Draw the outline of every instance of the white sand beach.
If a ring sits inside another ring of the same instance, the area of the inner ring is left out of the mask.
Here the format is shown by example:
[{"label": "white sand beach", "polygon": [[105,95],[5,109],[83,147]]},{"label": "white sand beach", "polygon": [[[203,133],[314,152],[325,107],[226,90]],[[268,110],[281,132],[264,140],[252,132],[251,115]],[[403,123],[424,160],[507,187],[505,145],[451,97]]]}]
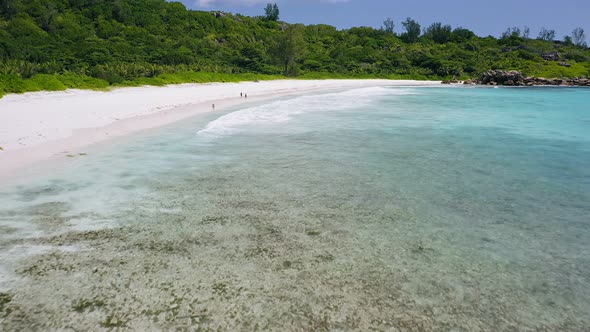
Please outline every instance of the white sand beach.
[{"label": "white sand beach", "polygon": [[[274,81],[231,83],[187,84],[154,87],[120,88],[107,92],[83,90],[69,90],[61,92],[39,92],[8,95],[0,99],[0,179],[11,178],[21,170],[56,156],[62,158],[69,153],[77,153],[86,146],[146,129],[154,128],[207,112],[220,112],[225,109],[249,102],[258,102],[292,94],[324,90],[376,86],[411,86],[438,85],[438,81],[386,80],[282,80]],[[240,93],[248,94],[248,98],[241,98]]]}]

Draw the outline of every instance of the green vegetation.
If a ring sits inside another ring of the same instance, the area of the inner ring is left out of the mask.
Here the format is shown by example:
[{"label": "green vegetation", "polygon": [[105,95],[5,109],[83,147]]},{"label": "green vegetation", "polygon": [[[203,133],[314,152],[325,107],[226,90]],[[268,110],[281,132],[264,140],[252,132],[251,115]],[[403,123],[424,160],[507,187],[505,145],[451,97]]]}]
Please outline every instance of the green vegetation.
[{"label": "green vegetation", "polygon": [[555,38],[556,33],[555,30],[549,30],[544,27],[542,27],[540,32],[538,36],[538,39],[546,41],[553,41]]},{"label": "green vegetation", "polygon": [[586,48],[587,46],[585,33],[583,28],[577,28],[573,30],[572,35],[572,40],[573,44],[577,46]]},{"label": "green vegetation", "polygon": [[[279,21],[279,8],[274,3],[260,9],[266,16],[248,17],[236,14],[187,10],[181,3],[156,0],[0,0],[0,96],[6,93],[74,88],[103,89],[115,86],[161,85],[173,83],[278,79],[287,76],[305,79],[320,78],[397,78],[420,79],[470,78],[490,69],[520,70],[526,75],[550,77],[571,77],[590,76],[590,52],[587,48],[583,29],[576,29],[563,41],[555,41],[555,31],[544,28],[537,39],[529,39],[529,28],[511,28],[499,38],[476,36],[472,31],[435,22],[423,30],[418,22],[410,18],[400,24],[404,31],[397,34],[393,20],[387,18],[382,29],[363,27],[340,30],[328,25],[292,25]],[[558,52],[560,56],[548,60],[546,54]]]},{"label": "green vegetation", "polygon": [[278,21],[280,12],[277,4],[272,4],[268,3],[265,9],[266,19],[270,21]]},{"label": "green vegetation", "polygon": [[421,33],[421,26],[417,21],[413,20],[409,17],[402,23],[402,24],[406,32],[402,33],[401,35],[401,39],[405,42],[409,43],[413,43],[417,42],[419,37]]}]

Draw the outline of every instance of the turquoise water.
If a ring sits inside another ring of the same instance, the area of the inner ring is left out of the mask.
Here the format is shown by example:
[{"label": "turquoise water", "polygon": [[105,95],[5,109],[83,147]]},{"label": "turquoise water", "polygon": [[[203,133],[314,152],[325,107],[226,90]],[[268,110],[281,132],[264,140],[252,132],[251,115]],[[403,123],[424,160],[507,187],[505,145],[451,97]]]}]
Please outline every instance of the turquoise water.
[{"label": "turquoise water", "polygon": [[265,330],[505,331],[588,331],[590,317],[590,89],[572,88],[383,88],[379,87],[302,96],[201,117],[139,135],[119,144],[89,151],[58,171],[0,192],[0,294],[11,300],[0,306],[4,328],[18,330],[28,327],[93,329],[125,326],[139,330],[183,328]]}]

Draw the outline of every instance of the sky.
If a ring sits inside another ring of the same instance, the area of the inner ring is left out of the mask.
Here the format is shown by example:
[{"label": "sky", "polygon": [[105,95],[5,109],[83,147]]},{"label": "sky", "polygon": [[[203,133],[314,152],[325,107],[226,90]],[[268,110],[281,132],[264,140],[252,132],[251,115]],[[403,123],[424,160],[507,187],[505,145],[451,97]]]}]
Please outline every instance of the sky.
[{"label": "sky", "polygon": [[293,23],[316,24],[320,23],[329,24],[341,29],[357,26],[365,26],[380,27],[386,18],[391,17],[396,24],[396,32],[402,31],[401,22],[407,17],[411,17],[421,23],[423,27],[433,22],[442,22],[451,26],[468,28],[481,36],[493,35],[497,37],[509,27],[519,27],[528,26],[531,31],[531,37],[536,37],[541,27],[555,30],[559,39],[570,34],[575,27],[585,28],[586,36],[590,35],[590,0],[415,0],[242,0],[181,0],[189,9],[204,10],[219,10],[251,16],[263,15],[266,3],[271,2],[278,4],[280,11],[280,20]]}]

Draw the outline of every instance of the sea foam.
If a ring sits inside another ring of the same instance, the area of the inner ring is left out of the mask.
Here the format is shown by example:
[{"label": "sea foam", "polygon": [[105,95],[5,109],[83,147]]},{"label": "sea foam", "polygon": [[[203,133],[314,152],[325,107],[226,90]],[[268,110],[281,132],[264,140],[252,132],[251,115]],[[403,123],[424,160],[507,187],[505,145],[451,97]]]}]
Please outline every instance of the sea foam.
[{"label": "sea foam", "polygon": [[345,91],[341,92],[315,95],[307,95],[287,100],[283,100],[244,109],[233,112],[220,117],[212,122],[208,123],[206,127],[198,132],[199,135],[218,136],[226,136],[234,134],[243,130],[248,126],[253,125],[265,125],[291,121],[295,115],[311,112],[319,112],[340,111],[358,108],[366,107],[386,96],[413,94],[416,93],[410,89],[392,89],[381,87],[371,87]]}]

